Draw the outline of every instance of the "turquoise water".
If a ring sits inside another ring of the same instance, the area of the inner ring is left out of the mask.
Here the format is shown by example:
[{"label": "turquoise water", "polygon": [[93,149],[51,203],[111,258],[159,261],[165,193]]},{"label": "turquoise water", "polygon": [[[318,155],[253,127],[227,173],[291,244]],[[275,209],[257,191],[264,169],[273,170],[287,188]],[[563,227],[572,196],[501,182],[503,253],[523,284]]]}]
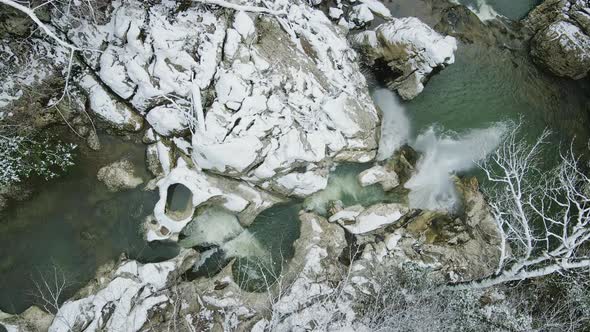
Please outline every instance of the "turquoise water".
[{"label": "turquoise water", "polygon": [[124,157],[128,158],[136,164],[143,179],[148,178],[143,161],[144,151],[143,145],[124,142],[104,136],[102,140],[103,150],[80,157],[67,176],[44,184],[30,200],[14,204],[11,208],[0,215],[0,273],[2,277],[0,285],[0,310],[13,313],[20,312],[35,302],[33,280],[40,280],[41,275],[51,278],[52,267],[56,265],[68,281],[69,287],[62,300],[87,283],[94,275],[97,267],[115,259],[122,253],[144,261],[154,261],[174,256],[178,253],[176,247],[162,244],[147,245],[142,237],[141,225],[146,215],[150,213],[157,199],[156,192],[146,192],[139,189],[118,193],[110,193],[103,184],[96,181],[96,171],[102,166]]},{"label": "turquoise water", "polygon": [[461,132],[473,128],[486,128],[496,122],[524,120],[523,134],[530,139],[536,138],[546,127],[553,131],[552,141],[557,145],[567,144],[574,138],[579,152],[584,152],[589,135],[590,122],[587,103],[588,87],[582,84],[551,77],[537,69],[528,59],[515,57],[508,52],[471,45],[460,44],[456,55],[456,62],[432,77],[426,85],[424,92],[413,100],[404,104],[414,133],[423,131],[435,123],[450,131]]},{"label": "turquoise water", "polygon": [[379,202],[403,202],[402,194],[395,191],[389,192],[385,192],[379,184],[362,187],[358,180],[358,174],[372,166],[372,163],[362,164],[356,164],[349,163],[339,165],[331,172],[328,180],[328,184],[325,189],[314,194],[305,199],[303,206],[306,210],[314,212],[326,216],[331,201],[340,200],[344,206],[362,205],[366,207]]},{"label": "turquoise water", "polygon": [[[286,203],[280,203],[266,209],[256,216],[252,224],[241,233],[236,235],[234,230],[227,229],[227,235],[231,235],[231,239],[225,241],[221,244],[217,243],[203,251],[202,257],[206,257],[185,274],[186,279],[192,280],[201,277],[212,276],[216,274],[235,258],[232,267],[232,272],[237,282],[243,289],[251,291],[261,291],[264,285],[264,278],[270,280],[279,275],[287,261],[294,256],[293,244],[300,236],[300,222],[298,216],[302,206],[299,201],[294,200]],[[217,233],[224,231],[218,229],[213,231]],[[180,243],[187,242],[184,238]],[[219,239],[224,236],[214,236]]]}]

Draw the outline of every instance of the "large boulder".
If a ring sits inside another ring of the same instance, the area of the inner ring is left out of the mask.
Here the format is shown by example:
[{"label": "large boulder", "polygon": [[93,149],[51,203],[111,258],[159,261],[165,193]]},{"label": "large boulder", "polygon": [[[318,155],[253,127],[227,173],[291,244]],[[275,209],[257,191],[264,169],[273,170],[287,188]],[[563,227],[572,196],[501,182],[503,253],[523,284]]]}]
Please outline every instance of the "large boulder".
[{"label": "large boulder", "polygon": [[548,0],[533,10],[525,20],[526,26],[533,31],[530,53],[535,62],[555,75],[575,79],[579,79],[585,77],[590,69],[590,2],[586,0]]},{"label": "large boulder", "polygon": [[136,176],[133,164],[128,160],[124,159],[105,166],[98,170],[97,176],[98,180],[104,183],[110,191],[115,192],[135,188],[144,182],[140,177]]},{"label": "large boulder", "polygon": [[353,43],[366,55],[369,62],[384,61],[392,71],[390,86],[398,92],[403,99],[407,100],[412,99],[422,92],[425,82],[435,69],[442,68],[454,62],[454,52],[457,47],[455,38],[439,34],[417,18],[409,17],[405,18],[395,19],[380,25],[373,31],[365,31],[352,37]]}]

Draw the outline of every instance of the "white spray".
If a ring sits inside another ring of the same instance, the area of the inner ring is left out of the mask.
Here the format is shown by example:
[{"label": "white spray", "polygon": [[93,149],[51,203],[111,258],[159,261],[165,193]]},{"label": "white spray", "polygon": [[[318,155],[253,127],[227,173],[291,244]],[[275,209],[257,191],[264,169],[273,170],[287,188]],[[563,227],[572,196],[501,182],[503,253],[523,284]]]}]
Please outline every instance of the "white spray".
[{"label": "white spray", "polygon": [[405,113],[405,109],[399,100],[399,97],[388,89],[378,89],[373,94],[373,98],[376,104],[381,110],[383,115],[381,127],[381,135],[377,157],[378,160],[384,160],[392,156],[394,152],[404,144],[408,142],[410,135],[410,122]]},{"label": "white spray", "polygon": [[472,0],[468,1],[462,0],[463,1],[456,0],[452,0],[453,3],[458,4],[463,4],[479,17],[479,19],[483,21],[492,20],[500,16],[493,7],[484,0]]},{"label": "white spray", "polygon": [[410,190],[409,199],[411,207],[433,210],[443,210],[452,211],[457,205],[459,201],[451,176],[454,173],[467,171],[475,166],[475,162],[482,160],[498,146],[507,128],[505,124],[499,123],[489,128],[472,130],[462,136],[438,135],[434,127],[419,135],[413,145],[416,150],[423,154],[417,166],[417,172],[406,182],[405,187]]},{"label": "white spray", "polygon": [[[455,173],[467,171],[475,166],[475,162],[482,160],[495,149],[500,142],[507,128],[505,124],[500,123],[485,129],[474,129],[463,135],[454,135],[439,133],[433,126],[418,136],[412,145],[417,151],[422,153],[416,172],[404,186],[410,190],[409,196],[410,206],[414,208],[451,211],[456,207],[459,201],[451,176]],[[377,159],[383,160],[388,158],[405,143],[410,142],[410,122],[406,114],[405,109],[395,94],[388,89],[379,89],[374,92],[373,97],[376,104],[382,110],[383,116],[381,128],[381,137]]]}]

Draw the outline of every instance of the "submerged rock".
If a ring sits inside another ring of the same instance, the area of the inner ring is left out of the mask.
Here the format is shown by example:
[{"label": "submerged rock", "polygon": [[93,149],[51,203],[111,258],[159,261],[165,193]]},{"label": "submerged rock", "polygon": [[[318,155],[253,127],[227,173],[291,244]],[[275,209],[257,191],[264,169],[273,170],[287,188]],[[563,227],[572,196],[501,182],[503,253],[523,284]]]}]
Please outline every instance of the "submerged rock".
[{"label": "submerged rock", "polygon": [[586,0],[547,0],[532,11],[524,21],[526,26],[534,32],[530,52],[534,62],[545,68],[555,75],[575,79],[579,79],[585,77],[590,69],[590,2]]},{"label": "submerged rock", "polygon": [[409,18],[394,19],[379,26],[373,31],[365,31],[351,37],[354,43],[367,57],[369,62],[382,61],[388,65],[392,72],[390,84],[393,89],[397,90],[401,97],[406,100],[412,99],[424,90],[424,84],[433,71],[438,68],[443,68],[448,65],[454,63],[454,52],[457,47],[455,38],[441,35],[416,18],[408,17]]},{"label": "submerged rock", "polygon": [[135,188],[144,182],[140,177],[136,176],[133,164],[128,160],[124,159],[105,166],[100,169],[97,174],[98,180],[104,183],[110,191],[115,192]]}]

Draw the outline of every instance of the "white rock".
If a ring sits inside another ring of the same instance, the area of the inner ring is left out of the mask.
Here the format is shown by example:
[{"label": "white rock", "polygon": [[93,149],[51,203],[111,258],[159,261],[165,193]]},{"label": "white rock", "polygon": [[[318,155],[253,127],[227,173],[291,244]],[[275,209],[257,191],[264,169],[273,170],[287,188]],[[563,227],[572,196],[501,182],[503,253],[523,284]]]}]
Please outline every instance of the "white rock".
[{"label": "white rock", "polygon": [[381,1],[377,0],[360,0],[360,2],[364,4],[374,13],[384,18],[391,18],[392,16],[390,11]]},{"label": "white rock", "polygon": [[354,223],[357,216],[365,209],[360,205],[356,205],[347,207],[329,217],[329,222],[337,222],[343,224]]},{"label": "white rock", "polygon": [[168,300],[168,296],[157,293],[166,287],[169,276],[182,262],[187,255],[182,255],[172,260],[160,263],[140,264],[135,261],[129,261],[121,266],[113,273],[112,280],[96,293],[74,301],[66,301],[60,308],[52,324],[49,328],[49,332],[70,332],[74,326],[83,326],[85,331],[137,331],[148,321],[148,312],[158,305]]},{"label": "white rock", "polygon": [[157,133],[162,136],[170,136],[179,134],[188,129],[188,124],[187,115],[181,110],[175,107],[167,106],[157,106],[148,112],[146,119],[148,122]]},{"label": "white rock", "polygon": [[364,210],[357,215],[353,224],[348,223],[343,220],[334,220],[339,223],[351,233],[354,234],[363,234],[368,233],[393,223],[397,221],[410,211],[407,206],[395,203],[388,204],[380,203],[372,206]]},{"label": "white rock", "polygon": [[141,116],[136,113],[126,105],[116,100],[108,94],[100,84],[90,75],[86,75],[80,80],[80,85],[87,91],[91,110],[106,122],[117,129],[131,131],[138,131],[142,128],[143,120]]},{"label": "white rock", "polygon": [[247,87],[241,79],[236,75],[232,73],[222,73],[220,77],[215,86],[215,90],[217,95],[218,100],[222,103],[226,104],[228,103],[241,104],[241,103],[247,95]]},{"label": "white rock", "polygon": [[300,197],[306,197],[325,188],[328,181],[327,175],[321,175],[311,171],[303,173],[291,173],[277,179],[277,183],[284,188],[292,195]]},{"label": "white rock", "polygon": [[349,14],[349,20],[355,23],[360,26],[364,25],[374,20],[374,16],[370,8],[367,4],[360,4],[355,6],[354,6]]},{"label": "white rock", "polygon": [[380,183],[385,191],[391,190],[392,189],[399,185],[399,179],[397,173],[389,170],[382,166],[378,165],[359,173],[358,177],[359,181],[363,187],[375,184]]},{"label": "white rock", "polygon": [[246,12],[242,11],[238,11],[234,17],[233,28],[242,36],[244,40],[246,40],[253,36],[256,32],[255,28],[254,23],[250,17]]},{"label": "white rock", "polygon": [[343,13],[342,9],[334,7],[331,7],[329,10],[329,15],[332,19],[336,20],[340,19],[340,18],[343,14]]}]

